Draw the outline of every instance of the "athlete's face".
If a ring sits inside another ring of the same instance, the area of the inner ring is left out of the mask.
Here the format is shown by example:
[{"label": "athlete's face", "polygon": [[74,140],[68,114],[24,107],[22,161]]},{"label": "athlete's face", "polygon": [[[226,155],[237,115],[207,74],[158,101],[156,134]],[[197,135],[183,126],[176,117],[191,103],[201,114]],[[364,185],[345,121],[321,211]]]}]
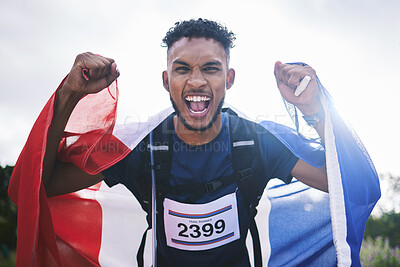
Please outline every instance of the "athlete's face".
[{"label": "athlete's face", "polygon": [[234,80],[234,69],[227,69],[227,61],[224,49],[221,43],[213,39],[199,38],[188,38],[184,37],[174,43],[170,48],[168,55],[168,70],[163,72],[163,81],[165,89],[169,91],[171,100],[181,122],[187,129],[195,131],[203,131],[211,127],[216,120],[220,120],[220,109],[222,105],[225,94],[225,90],[230,88],[233,84]]}]

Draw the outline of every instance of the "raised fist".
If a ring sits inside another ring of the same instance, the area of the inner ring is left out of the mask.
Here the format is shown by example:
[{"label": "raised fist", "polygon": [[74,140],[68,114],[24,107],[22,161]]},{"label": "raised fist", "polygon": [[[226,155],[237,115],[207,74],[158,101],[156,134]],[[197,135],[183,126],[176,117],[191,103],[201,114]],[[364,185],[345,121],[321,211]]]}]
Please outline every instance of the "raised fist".
[{"label": "raised fist", "polygon": [[[276,79],[278,87],[283,98],[287,101],[297,106],[304,115],[309,116],[317,113],[321,108],[321,103],[319,99],[319,88],[316,79],[316,73],[314,69],[309,66],[298,65],[284,64],[279,61],[278,60],[275,64],[274,72]],[[305,76],[309,76],[311,78],[305,90],[298,96],[295,95],[295,91],[297,87]]]},{"label": "raised fist", "polygon": [[120,75],[115,62],[113,59],[104,57],[88,52],[87,53],[79,54],[76,58],[73,66],[63,86],[63,90],[68,90],[72,93],[82,97],[87,94],[97,93],[107,87]]}]

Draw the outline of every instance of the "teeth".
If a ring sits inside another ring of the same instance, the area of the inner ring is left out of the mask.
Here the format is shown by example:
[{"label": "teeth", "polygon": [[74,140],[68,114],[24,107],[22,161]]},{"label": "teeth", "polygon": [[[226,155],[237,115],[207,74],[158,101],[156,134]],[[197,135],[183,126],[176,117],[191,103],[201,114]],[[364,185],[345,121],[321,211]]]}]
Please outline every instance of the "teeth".
[{"label": "teeth", "polygon": [[209,97],[205,96],[189,96],[185,97],[186,102],[187,101],[194,102],[209,101],[210,99]]},{"label": "teeth", "polygon": [[192,113],[197,114],[203,113],[204,111],[205,110],[199,111],[194,111],[191,109],[190,109]]}]

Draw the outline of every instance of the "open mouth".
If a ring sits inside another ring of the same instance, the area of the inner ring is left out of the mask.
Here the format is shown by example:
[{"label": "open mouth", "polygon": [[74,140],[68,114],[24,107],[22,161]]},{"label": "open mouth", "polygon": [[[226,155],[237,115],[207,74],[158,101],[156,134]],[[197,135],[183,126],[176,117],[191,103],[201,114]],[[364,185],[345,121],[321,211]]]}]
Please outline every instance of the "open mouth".
[{"label": "open mouth", "polygon": [[211,98],[207,96],[197,96],[189,95],[191,96],[186,96],[185,99],[186,104],[190,112],[191,113],[195,115],[200,115],[205,114],[208,109],[210,102],[210,100]]}]

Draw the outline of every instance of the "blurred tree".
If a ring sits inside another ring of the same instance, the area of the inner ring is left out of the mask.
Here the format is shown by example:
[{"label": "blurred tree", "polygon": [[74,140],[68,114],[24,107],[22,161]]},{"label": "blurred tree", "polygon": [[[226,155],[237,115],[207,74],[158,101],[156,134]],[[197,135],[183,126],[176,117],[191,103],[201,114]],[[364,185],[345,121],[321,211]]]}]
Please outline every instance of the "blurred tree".
[{"label": "blurred tree", "polygon": [[365,232],[365,240],[369,237],[375,240],[377,237],[388,238],[390,246],[393,247],[400,246],[400,177],[389,174],[381,174],[380,176],[382,196],[374,210],[373,215],[367,221]]},{"label": "blurred tree", "polygon": [[396,213],[392,211],[392,212],[388,213],[384,213],[381,217],[370,217],[366,224],[365,237],[370,237],[375,240],[377,237],[388,238],[389,240],[389,244],[392,248],[397,246],[400,247],[400,213]]},{"label": "blurred tree", "polygon": [[17,214],[17,208],[15,204],[11,201],[7,194],[7,191],[13,167],[12,166],[0,167],[0,244],[4,244],[13,249],[16,247],[16,236]]},{"label": "blurred tree", "polygon": [[394,212],[396,213],[400,213],[400,176],[395,176],[386,172],[385,174],[380,174],[379,176],[381,184],[381,188],[382,196],[373,212],[374,215],[381,215],[385,213],[390,213]]}]

